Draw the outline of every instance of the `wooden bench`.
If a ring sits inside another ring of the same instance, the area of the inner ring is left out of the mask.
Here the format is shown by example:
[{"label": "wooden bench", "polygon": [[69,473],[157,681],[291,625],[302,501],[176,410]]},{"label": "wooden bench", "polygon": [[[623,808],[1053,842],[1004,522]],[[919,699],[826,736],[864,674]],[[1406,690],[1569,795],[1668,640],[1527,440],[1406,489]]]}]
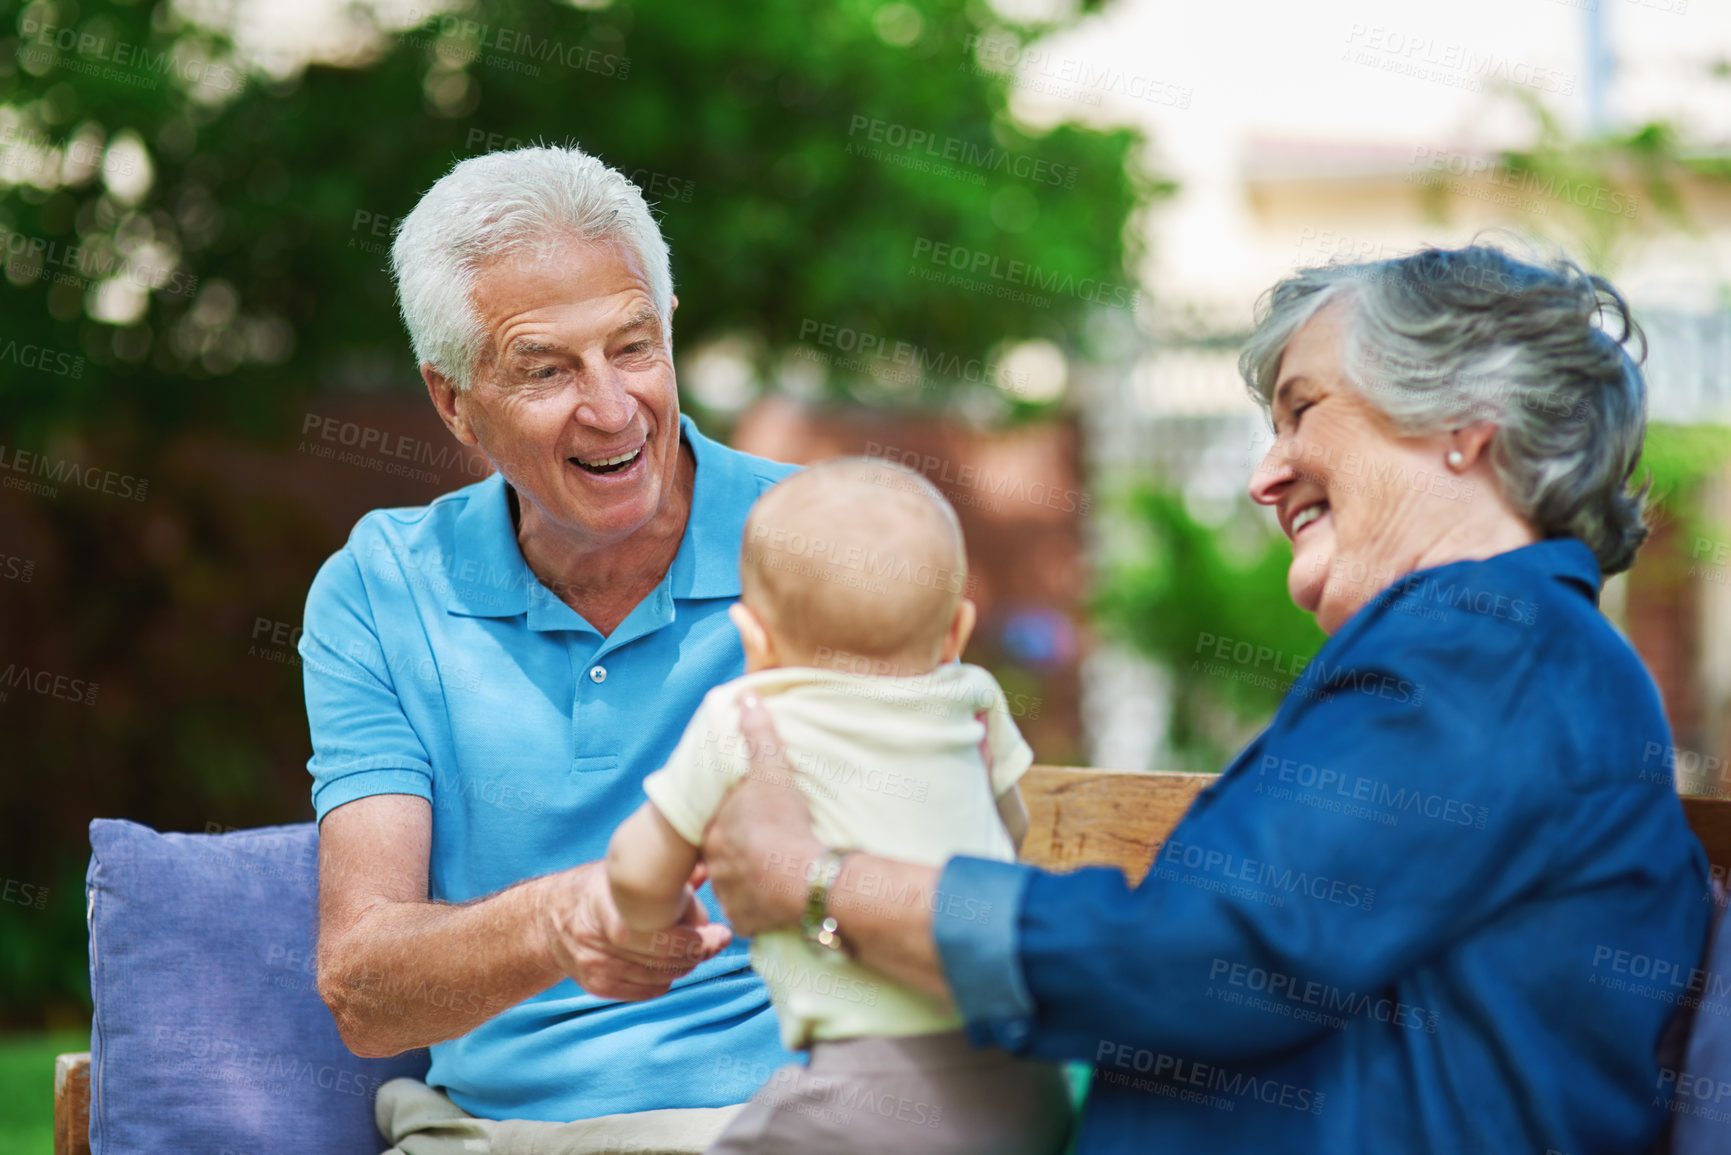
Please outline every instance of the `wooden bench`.
[{"label": "wooden bench", "polygon": [[[1148,871],[1158,846],[1177,823],[1199,792],[1212,782],[1215,776],[1159,772],[1141,773],[1035,765],[1024,780],[1022,789],[1030,811],[1030,827],[1023,849],[1023,859],[1048,870],[1064,871],[1090,865],[1116,866],[1135,882]],[[56,1155],[89,1155],[89,1053],[60,1055],[56,1062],[54,1089]],[[1683,804],[1688,824],[1703,844],[1716,876],[1724,879],[1731,864],[1731,799],[1684,797]]]}]

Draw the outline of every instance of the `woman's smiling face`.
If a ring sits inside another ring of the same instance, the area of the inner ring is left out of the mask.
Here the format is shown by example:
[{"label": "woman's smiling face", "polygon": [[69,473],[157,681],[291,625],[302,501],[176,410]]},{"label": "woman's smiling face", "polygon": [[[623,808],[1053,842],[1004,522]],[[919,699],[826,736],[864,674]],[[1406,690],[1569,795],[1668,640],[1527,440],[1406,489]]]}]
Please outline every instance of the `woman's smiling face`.
[{"label": "woman's smiling face", "polygon": [[1341,351],[1349,305],[1341,302],[1325,306],[1292,337],[1281,360],[1271,406],[1277,439],[1251,477],[1249,490],[1253,500],[1276,508],[1281,528],[1294,543],[1287,587],[1296,605],[1315,614],[1322,629],[1331,634],[1378,591],[1420,566],[1426,552],[1465,518],[1475,490],[1445,468],[1448,433],[1419,438],[1399,435],[1379,410],[1345,377]]}]

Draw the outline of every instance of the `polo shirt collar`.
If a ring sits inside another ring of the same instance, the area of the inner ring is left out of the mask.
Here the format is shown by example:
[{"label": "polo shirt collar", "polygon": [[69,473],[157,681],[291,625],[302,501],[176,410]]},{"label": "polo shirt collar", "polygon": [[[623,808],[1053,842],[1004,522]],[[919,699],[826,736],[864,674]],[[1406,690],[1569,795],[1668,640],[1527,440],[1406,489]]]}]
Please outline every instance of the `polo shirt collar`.
[{"label": "polo shirt collar", "polygon": [[[448,607],[454,613],[479,617],[510,617],[527,613],[538,628],[581,628],[580,619],[535,577],[521,554],[510,514],[507,485],[497,472],[473,487],[464,510],[455,521]],[[660,588],[647,599],[737,598],[741,591],[738,568],[745,519],[760,487],[742,457],[703,435],[687,415],[680,415],[681,438],[691,446],[696,463],[691,509],[680,547]],[[571,616],[569,627],[554,623],[561,609]]]},{"label": "polo shirt collar", "polygon": [[687,416],[681,415],[682,430],[695,455],[697,467],[691,510],[682,543],[668,574],[674,599],[738,598],[741,594],[739,566],[745,523],[761,487],[746,457],[704,436]]}]

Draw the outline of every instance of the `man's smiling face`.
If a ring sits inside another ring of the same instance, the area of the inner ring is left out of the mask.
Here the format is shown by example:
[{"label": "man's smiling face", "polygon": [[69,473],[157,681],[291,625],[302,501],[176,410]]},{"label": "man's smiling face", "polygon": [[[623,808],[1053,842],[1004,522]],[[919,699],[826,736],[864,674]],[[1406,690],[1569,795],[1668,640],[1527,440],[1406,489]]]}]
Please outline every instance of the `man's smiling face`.
[{"label": "man's smiling face", "polygon": [[496,259],[477,270],[472,298],[486,337],[469,390],[455,395],[449,424],[461,439],[478,443],[524,503],[585,550],[619,543],[651,521],[673,494],[680,450],[677,388],[666,331],[640,261],[625,245],[571,240]]}]

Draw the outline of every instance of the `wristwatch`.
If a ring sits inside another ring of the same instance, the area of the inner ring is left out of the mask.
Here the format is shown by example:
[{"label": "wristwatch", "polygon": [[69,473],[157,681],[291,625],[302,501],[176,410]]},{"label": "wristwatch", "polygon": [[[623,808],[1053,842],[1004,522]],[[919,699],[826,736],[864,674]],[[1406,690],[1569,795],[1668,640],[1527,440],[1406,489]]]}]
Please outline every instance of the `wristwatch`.
[{"label": "wristwatch", "polygon": [[830,891],[840,874],[845,857],[852,852],[830,849],[810,864],[806,874],[807,900],[800,926],[807,940],[824,949],[826,954],[835,959],[846,958],[845,947],[839,934],[837,919],[826,911]]}]

